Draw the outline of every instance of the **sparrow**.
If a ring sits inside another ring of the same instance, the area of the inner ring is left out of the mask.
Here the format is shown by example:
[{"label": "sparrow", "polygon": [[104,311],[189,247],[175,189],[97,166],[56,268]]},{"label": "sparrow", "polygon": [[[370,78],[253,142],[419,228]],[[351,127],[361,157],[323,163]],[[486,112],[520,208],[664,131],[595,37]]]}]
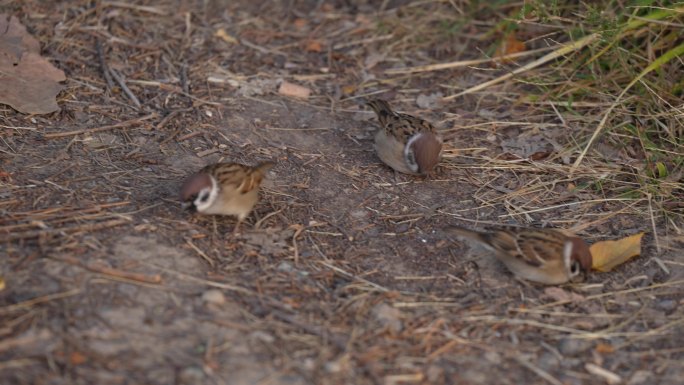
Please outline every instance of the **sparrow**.
[{"label": "sparrow", "polygon": [[566,283],[592,267],[592,256],[588,245],[583,239],[559,229],[531,229],[511,227],[507,227],[487,232],[475,231],[460,227],[454,226],[446,230],[452,234],[476,242],[489,251],[493,252],[496,258],[505,265],[515,276],[531,281],[549,285]]},{"label": "sparrow", "polygon": [[234,232],[238,230],[240,224],[249,214],[258,200],[258,191],[266,173],[274,166],[274,162],[265,162],[253,167],[235,163],[219,163],[206,166],[185,180],[180,190],[180,197],[183,207],[202,214],[227,215],[237,216],[238,220]]},{"label": "sparrow", "polygon": [[375,135],[375,150],[382,161],[396,171],[409,174],[422,175],[428,174],[440,161],[443,141],[432,124],[422,119],[406,114],[394,112],[387,101],[380,99],[374,99],[367,103],[377,115],[381,127]]}]

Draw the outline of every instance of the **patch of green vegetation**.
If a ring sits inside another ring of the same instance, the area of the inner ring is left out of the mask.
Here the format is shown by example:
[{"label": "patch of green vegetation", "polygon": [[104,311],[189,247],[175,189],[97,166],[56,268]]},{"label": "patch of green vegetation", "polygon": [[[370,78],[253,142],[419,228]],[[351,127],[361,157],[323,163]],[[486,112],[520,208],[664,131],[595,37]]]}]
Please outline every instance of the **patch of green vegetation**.
[{"label": "patch of green vegetation", "polygon": [[[684,92],[684,26],[684,8],[670,2],[648,1],[632,1],[627,7],[621,8],[612,2],[606,1],[584,6],[573,2],[556,3],[556,8],[566,10],[562,16],[578,24],[567,27],[566,36],[574,40],[593,33],[601,37],[586,48],[576,61],[556,60],[555,72],[544,71],[547,84],[529,82],[536,85],[537,99],[551,99],[556,101],[597,102],[620,103],[618,108],[605,108],[594,111],[598,117],[606,120],[603,126],[596,124],[599,136],[615,133],[611,140],[622,140],[624,146],[633,148],[631,152],[643,158],[644,167],[636,169],[632,180],[642,187],[621,192],[621,197],[638,198],[649,194],[659,202],[678,199],[672,192],[682,189],[681,180],[671,181],[672,177],[682,174],[684,119],[682,115],[681,96]],[[520,13],[528,15],[533,11],[538,15],[544,8],[533,2],[521,7]],[[608,186],[619,182],[596,181],[592,189],[608,192],[617,186]],[[554,75],[559,82],[565,80],[568,85],[551,86]],[[527,81],[536,77],[532,71],[527,76]],[[633,123],[623,124],[630,119]]]},{"label": "patch of green vegetation", "polygon": [[[587,182],[584,188],[607,198],[652,199],[654,210],[678,207],[684,190],[682,182],[684,150],[684,108],[682,102],[684,87],[684,4],[655,0],[644,0],[579,2],[567,0],[513,2],[509,0],[491,2],[428,2],[407,6],[401,20],[388,23],[382,33],[393,33],[402,48],[394,50],[408,53],[435,46],[453,48],[452,52],[467,52],[468,59],[506,54],[521,53],[521,59],[474,66],[481,76],[491,70],[491,77],[482,76],[481,97],[502,97],[529,105],[531,115],[565,119],[572,135],[576,162],[573,168],[601,170],[601,177]],[[518,87],[503,87],[488,95],[486,89],[499,83],[491,80],[502,75],[513,71]],[[603,156],[592,150],[596,144],[606,142],[617,151],[607,151]],[[454,90],[463,90],[463,85],[447,81],[442,84]],[[458,61],[466,58],[455,56],[442,61]],[[524,54],[538,48],[540,53]],[[471,72],[461,67],[455,71]]]}]

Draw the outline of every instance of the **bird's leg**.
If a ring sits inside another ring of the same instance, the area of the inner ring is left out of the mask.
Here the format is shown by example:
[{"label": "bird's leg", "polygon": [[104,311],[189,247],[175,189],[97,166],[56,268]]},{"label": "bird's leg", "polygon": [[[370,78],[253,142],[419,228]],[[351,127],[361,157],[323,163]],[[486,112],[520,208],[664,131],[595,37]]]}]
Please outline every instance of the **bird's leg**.
[{"label": "bird's leg", "polygon": [[238,218],[238,220],[233,230],[232,234],[235,236],[240,234],[239,228],[244,219],[245,218]]},{"label": "bird's leg", "polygon": [[535,287],[530,282],[514,274],[513,276],[516,281],[526,288],[529,289]]}]

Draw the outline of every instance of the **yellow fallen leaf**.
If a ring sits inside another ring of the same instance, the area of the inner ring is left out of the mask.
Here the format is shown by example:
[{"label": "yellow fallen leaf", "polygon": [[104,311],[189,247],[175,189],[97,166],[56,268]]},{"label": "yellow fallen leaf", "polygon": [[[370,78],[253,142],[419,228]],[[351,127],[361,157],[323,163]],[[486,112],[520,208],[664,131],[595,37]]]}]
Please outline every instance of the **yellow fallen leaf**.
[{"label": "yellow fallen leaf", "polygon": [[234,37],[230,35],[223,28],[219,28],[213,35],[220,38],[224,41],[231,44],[239,44],[239,41]]},{"label": "yellow fallen leaf", "polygon": [[590,248],[592,256],[592,269],[604,272],[610,271],[617,266],[624,263],[634,257],[640,255],[641,247],[641,239],[644,234],[643,232],[619,240],[611,241],[603,241],[592,244]]},{"label": "yellow fallen leaf", "polygon": [[354,93],[358,88],[356,85],[347,85],[342,87],[342,93],[346,95],[350,95]]}]

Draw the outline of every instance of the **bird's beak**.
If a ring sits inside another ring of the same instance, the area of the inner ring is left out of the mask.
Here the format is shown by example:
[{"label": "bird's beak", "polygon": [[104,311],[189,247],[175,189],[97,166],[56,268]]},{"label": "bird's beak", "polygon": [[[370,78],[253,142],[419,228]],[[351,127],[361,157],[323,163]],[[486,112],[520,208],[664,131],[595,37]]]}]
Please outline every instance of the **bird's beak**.
[{"label": "bird's beak", "polygon": [[192,209],[193,205],[193,203],[188,201],[189,202],[183,202],[181,203],[181,207],[183,210],[187,210]]}]

